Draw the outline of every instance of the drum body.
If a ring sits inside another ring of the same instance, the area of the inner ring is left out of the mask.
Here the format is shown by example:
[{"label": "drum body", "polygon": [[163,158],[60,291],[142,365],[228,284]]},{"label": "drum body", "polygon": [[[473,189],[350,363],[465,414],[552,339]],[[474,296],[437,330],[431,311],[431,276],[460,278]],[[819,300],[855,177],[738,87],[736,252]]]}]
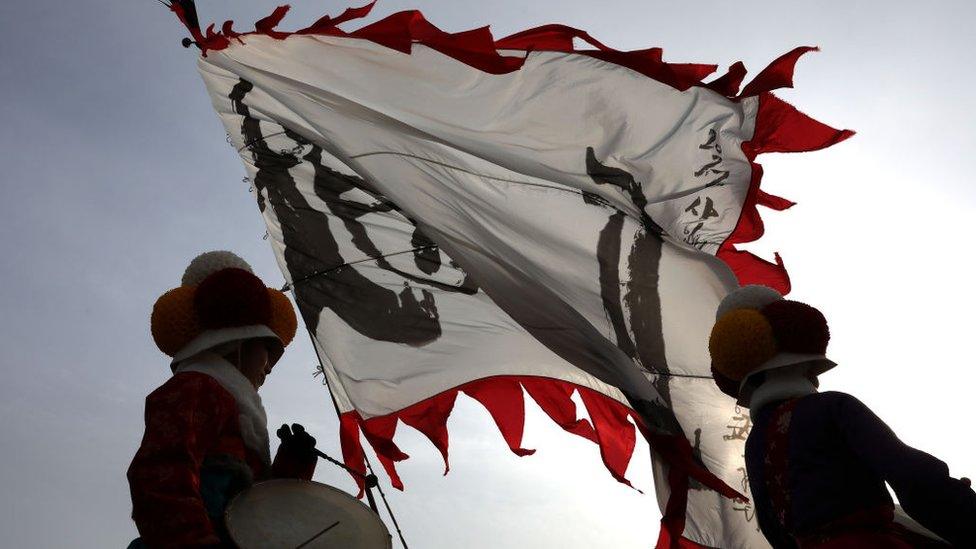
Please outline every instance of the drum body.
[{"label": "drum body", "polygon": [[392,549],[391,535],[377,514],[350,495],[334,487],[315,482],[293,479],[276,479],[258,483],[240,494],[228,505],[225,515],[226,527],[234,543],[243,549]]}]

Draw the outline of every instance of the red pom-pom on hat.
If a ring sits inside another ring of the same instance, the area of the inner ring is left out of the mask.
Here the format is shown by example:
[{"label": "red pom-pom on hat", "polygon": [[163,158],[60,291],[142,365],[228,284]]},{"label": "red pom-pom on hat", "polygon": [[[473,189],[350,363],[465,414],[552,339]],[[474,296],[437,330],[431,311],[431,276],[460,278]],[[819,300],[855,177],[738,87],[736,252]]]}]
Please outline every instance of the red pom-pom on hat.
[{"label": "red pom-pom on hat", "polygon": [[207,276],[197,287],[194,303],[201,326],[207,329],[215,329],[260,324],[267,325],[271,319],[272,304],[266,288],[262,281],[253,274],[241,268],[225,268]]},{"label": "red pom-pom on hat", "polygon": [[804,354],[825,354],[830,337],[827,323],[823,314],[814,307],[800,302],[789,300],[781,300],[769,304],[761,309],[762,314],[767,318],[773,331],[779,351]]}]

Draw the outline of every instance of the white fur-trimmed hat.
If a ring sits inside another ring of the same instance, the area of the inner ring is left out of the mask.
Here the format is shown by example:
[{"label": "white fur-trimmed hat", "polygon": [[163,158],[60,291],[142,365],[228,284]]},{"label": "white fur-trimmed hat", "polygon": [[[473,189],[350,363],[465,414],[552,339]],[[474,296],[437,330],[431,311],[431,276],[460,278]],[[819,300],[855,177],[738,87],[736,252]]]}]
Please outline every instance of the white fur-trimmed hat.
[{"label": "white fur-trimmed hat", "polygon": [[164,293],[155,303],[151,317],[151,327],[153,338],[161,351],[172,357],[171,367],[202,352],[230,342],[256,338],[266,339],[275,343],[271,349],[271,363],[276,362],[295,335],[297,328],[297,319],[290,300],[278,290],[265,286],[243,259],[229,251],[212,251],[196,256],[184,273],[181,286]]}]

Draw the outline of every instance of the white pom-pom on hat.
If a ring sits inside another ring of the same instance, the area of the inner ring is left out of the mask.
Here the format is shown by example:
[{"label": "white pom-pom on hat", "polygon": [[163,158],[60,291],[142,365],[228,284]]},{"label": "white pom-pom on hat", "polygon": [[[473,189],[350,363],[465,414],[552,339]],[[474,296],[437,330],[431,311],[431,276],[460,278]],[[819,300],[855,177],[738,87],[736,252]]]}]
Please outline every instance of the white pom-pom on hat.
[{"label": "white pom-pom on hat", "polygon": [[194,286],[200,284],[206,277],[220,270],[228,268],[238,268],[253,273],[252,269],[246,261],[232,252],[223,250],[217,250],[203,253],[194,258],[185,271],[181,283],[182,286]]},{"label": "white pom-pom on hat", "polygon": [[775,290],[766,286],[758,285],[748,285],[737,289],[730,293],[723,299],[718,308],[716,314],[716,321],[730,311],[738,309],[760,309],[776,301],[782,300],[783,296]]}]

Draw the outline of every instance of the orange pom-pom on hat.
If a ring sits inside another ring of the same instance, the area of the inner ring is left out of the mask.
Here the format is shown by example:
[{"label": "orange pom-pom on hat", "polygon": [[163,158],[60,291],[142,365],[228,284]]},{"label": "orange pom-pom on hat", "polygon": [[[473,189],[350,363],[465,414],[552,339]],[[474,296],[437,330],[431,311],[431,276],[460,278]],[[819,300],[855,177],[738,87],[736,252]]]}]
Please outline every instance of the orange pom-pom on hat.
[{"label": "orange pom-pom on hat", "polygon": [[182,348],[199,335],[201,330],[194,306],[195,286],[181,286],[168,291],[158,298],[153,308],[151,316],[151,332],[154,340],[161,351],[170,356],[174,355]]},{"label": "orange pom-pom on hat", "polygon": [[713,368],[727,378],[739,382],[751,372],[773,357],[777,352],[777,346],[772,326],[761,312],[753,309],[735,309],[722,316],[712,329],[709,345]]},{"label": "orange pom-pom on hat", "polygon": [[278,290],[269,287],[267,290],[270,300],[271,310],[271,317],[269,326],[275,333],[281,341],[282,345],[287,346],[293,339],[297,330],[297,318],[291,302],[285,294]]},{"label": "orange pom-pom on hat", "polygon": [[836,365],[825,356],[829,333],[826,321],[822,313],[809,305],[785,299],[772,289],[761,286],[745,286],[732,292],[724,299],[719,307],[709,341],[713,378],[722,392],[738,399],[739,403],[747,406],[753,390],[762,382],[758,373],[781,368],[794,368],[806,375],[819,375]]}]

